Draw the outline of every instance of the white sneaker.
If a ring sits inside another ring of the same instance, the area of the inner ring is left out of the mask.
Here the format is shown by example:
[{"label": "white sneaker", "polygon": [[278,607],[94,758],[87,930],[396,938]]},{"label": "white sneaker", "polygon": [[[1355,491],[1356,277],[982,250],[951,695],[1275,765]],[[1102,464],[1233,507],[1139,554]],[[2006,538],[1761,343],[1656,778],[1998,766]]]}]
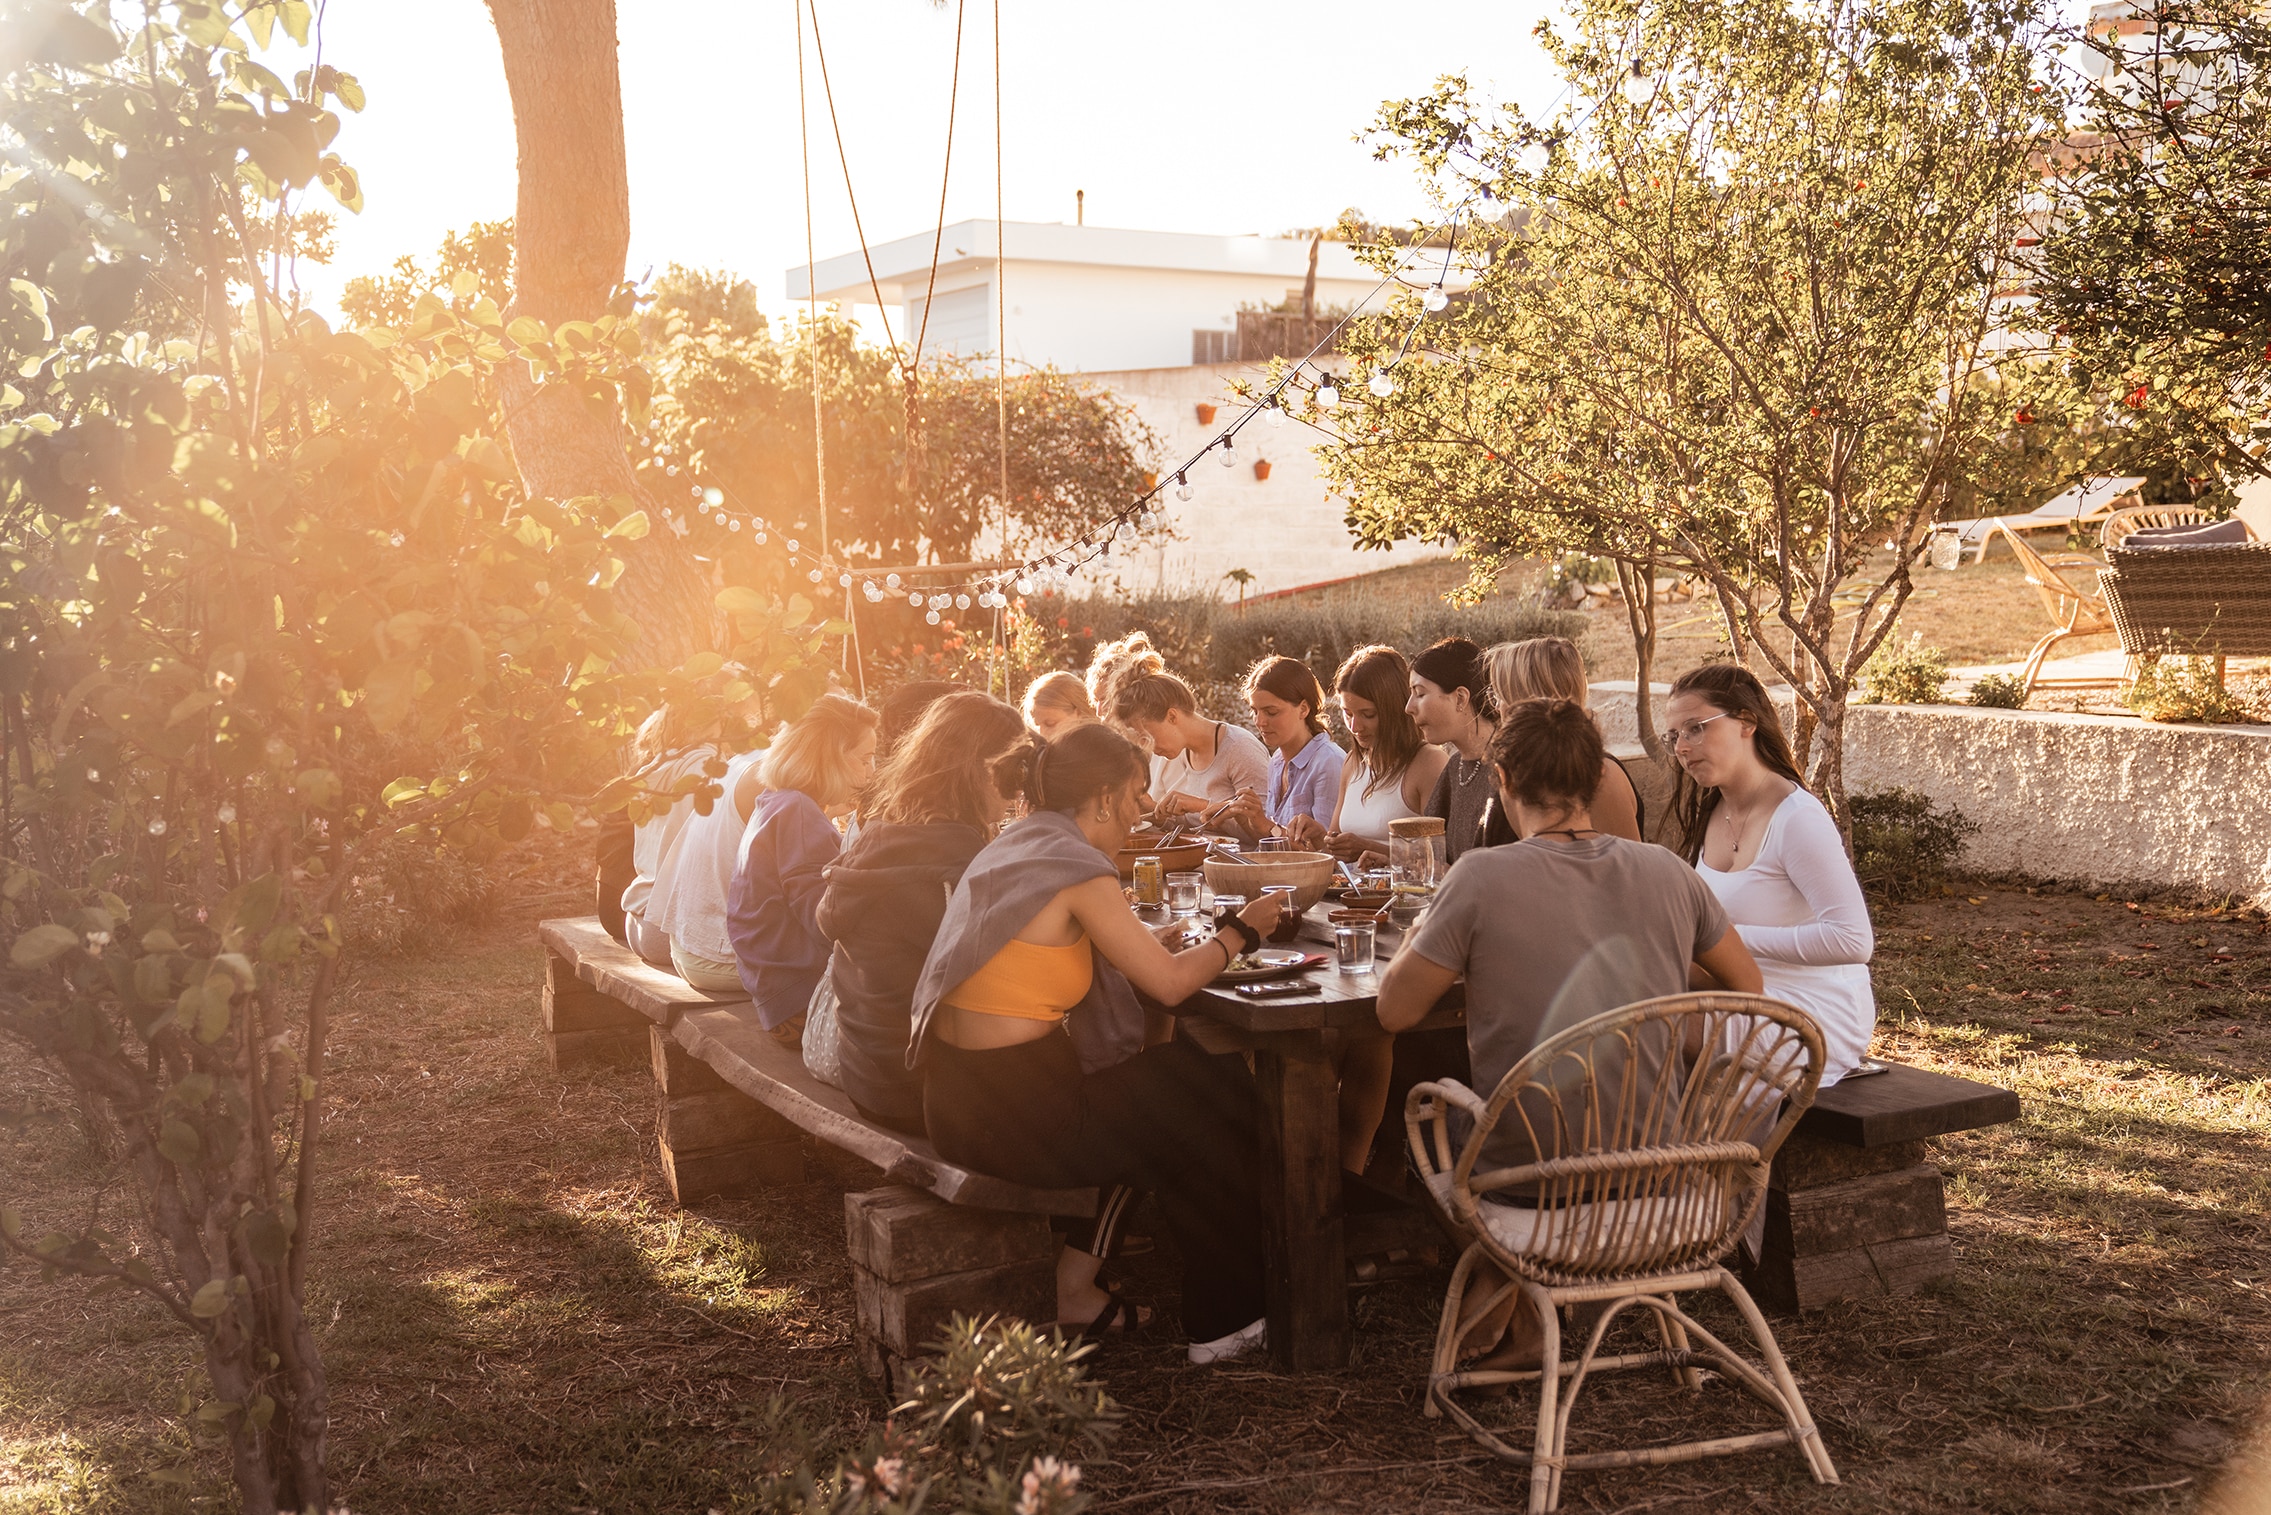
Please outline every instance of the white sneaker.
[{"label": "white sneaker", "polygon": [[1208,1365],[1236,1359],[1266,1345],[1266,1318],[1261,1318],[1234,1332],[1209,1342],[1191,1344],[1188,1349],[1188,1361],[1195,1365]]}]

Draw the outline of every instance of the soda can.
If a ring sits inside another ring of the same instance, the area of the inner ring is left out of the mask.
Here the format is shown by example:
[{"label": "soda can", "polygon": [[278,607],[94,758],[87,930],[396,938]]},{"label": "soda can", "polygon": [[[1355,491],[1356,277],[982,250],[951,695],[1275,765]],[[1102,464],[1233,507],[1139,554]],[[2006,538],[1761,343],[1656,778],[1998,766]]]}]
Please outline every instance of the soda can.
[{"label": "soda can", "polygon": [[1164,903],[1164,870],[1162,858],[1155,856],[1140,856],[1134,861],[1132,881],[1138,904],[1144,906],[1158,906]]}]

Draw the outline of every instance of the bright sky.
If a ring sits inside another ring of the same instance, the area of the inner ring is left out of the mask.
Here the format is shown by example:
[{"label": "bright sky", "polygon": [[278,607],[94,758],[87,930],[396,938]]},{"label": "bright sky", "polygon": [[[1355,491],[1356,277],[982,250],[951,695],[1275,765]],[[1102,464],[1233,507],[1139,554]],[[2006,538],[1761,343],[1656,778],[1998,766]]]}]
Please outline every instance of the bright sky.
[{"label": "bright sky", "polygon": [[[1347,205],[1389,221],[1423,213],[1427,203],[1407,164],[1375,162],[1355,138],[1383,100],[1424,91],[1439,74],[1463,70],[1489,95],[1542,109],[1557,90],[1529,30],[1552,0],[1450,0],[1412,9],[1330,0],[1281,7],[1248,0],[1001,0],[1006,212],[1010,220],[1072,221],[1075,190],[1085,190],[1090,225],[1230,234],[1328,223]],[[784,271],[804,261],[793,5],[784,0],[617,0],[633,223],[629,274],[676,262],[729,269],[754,280],[767,311],[785,312]],[[496,38],[482,0],[329,0],[324,23],[325,58],[361,79],[369,108],[349,120],[335,148],[363,175],[365,212],[339,216],[338,257],[329,269],[302,269],[301,286],[324,307],[349,276],[383,269],[404,251],[427,258],[446,230],[511,214],[515,195],[513,122]],[[935,224],[956,10],[926,0],[816,0],[862,221],[877,243]],[[947,219],[993,216],[992,0],[965,0],[962,83]],[[816,251],[821,258],[857,248],[815,65],[808,61]]]}]

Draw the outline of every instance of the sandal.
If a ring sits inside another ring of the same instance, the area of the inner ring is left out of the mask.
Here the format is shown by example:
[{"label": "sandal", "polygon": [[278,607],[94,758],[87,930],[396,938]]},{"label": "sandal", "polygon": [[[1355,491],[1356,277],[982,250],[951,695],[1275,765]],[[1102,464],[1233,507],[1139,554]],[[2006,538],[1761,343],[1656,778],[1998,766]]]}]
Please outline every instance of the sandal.
[{"label": "sandal", "polygon": [[1102,1342],[1107,1336],[1130,1337],[1138,1334],[1145,1323],[1142,1317],[1142,1309],[1117,1292],[1107,1291],[1107,1301],[1095,1317],[1086,1323],[1058,1322],[1058,1328],[1075,1341]]}]

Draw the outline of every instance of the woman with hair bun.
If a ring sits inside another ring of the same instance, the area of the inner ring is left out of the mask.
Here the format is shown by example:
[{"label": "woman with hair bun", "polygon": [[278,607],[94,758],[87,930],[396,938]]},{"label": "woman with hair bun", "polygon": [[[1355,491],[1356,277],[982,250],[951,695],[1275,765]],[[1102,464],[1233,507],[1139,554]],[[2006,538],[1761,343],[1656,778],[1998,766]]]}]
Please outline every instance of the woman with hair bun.
[{"label": "woman with hair bun", "polygon": [[[1419,928],[1408,935],[1382,977],[1376,1017],[1390,1033],[1415,1027],[1454,983],[1464,977],[1471,1087],[1487,1099],[1525,1054],[1553,1034],[1629,1003],[1686,991],[1696,966],[1724,989],[1757,994],[1761,974],[1709,887],[1664,848],[1611,836],[1596,826],[1590,808],[1600,785],[1605,748],[1590,714],[1572,700],[1521,703],[1508,712],[1490,741],[1491,781],[1520,834],[1513,845],[1471,850],[1451,868]],[[1535,1368],[1542,1344],[1542,1325],[1519,1297],[1461,1323],[1460,1336],[1493,1369]],[[1535,1162],[1524,1122],[1501,1122],[1485,1159],[1493,1169]],[[1492,1280],[1480,1280],[1468,1297],[1481,1302],[1496,1292]]]},{"label": "woman with hair bun", "polygon": [[1488,672],[1481,648],[1467,637],[1449,637],[1434,643],[1413,660],[1408,710],[1427,741],[1448,746],[1454,751],[1422,812],[1446,821],[1446,861],[1454,862],[1479,843],[1492,791],[1488,754],[1495,714],[1489,691]]},{"label": "woman with hair bun", "polygon": [[1130,910],[1113,860],[1138,818],[1145,765],[1133,743],[1101,724],[1074,727],[1034,753],[1025,787],[1030,812],[978,853],[955,888],[914,996],[908,1064],[923,1068],[925,1128],[942,1157],[1012,1181],[1045,1188],[1124,1184],[1154,1192],[1184,1263],[1182,1310],[1193,1363],[1222,1361],[1252,1349],[1262,1339],[1263,1253],[1258,1189],[1258,1105],[1250,1074],[1238,1056],[1210,1056],[1182,1039],[1146,1047],[1136,989],[1170,1008],[1210,981],[1277,924],[1276,896],[1255,901],[1198,944],[1174,953]]},{"label": "woman with hair bun", "polygon": [[1756,677],[1735,664],[1717,663],[1690,670],[1673,684],[1663,739],[1683,770],[1676,815],[1683,832],[1681,852],[1721,902],[1765,976],[1766,992],[1810,1013],[1823,1032],[1825,1055],[1821,1084],[1833,1085],[1866,1057],[1877,1014],[1868,964],[1874,952],[1868,909],[1835,821],[1802,781],[1773,704]]},{"label": "woman with hair bun", "polygon": [[1447,751],[1425,740],[1408,707],[1411,696],[1411,665],[1399,651],[1385,644],[1359,648],[1335,671],[1334,691],[1355,747],[1355,756],[1344,765],[1342,787],[1328,827],[1313,837],[1304,827],[1296,831],[1297,845],[1318,848],[1352,863],[1368,852],[1387,853],[1390,821],[1420,815],[1450,759]]}]

